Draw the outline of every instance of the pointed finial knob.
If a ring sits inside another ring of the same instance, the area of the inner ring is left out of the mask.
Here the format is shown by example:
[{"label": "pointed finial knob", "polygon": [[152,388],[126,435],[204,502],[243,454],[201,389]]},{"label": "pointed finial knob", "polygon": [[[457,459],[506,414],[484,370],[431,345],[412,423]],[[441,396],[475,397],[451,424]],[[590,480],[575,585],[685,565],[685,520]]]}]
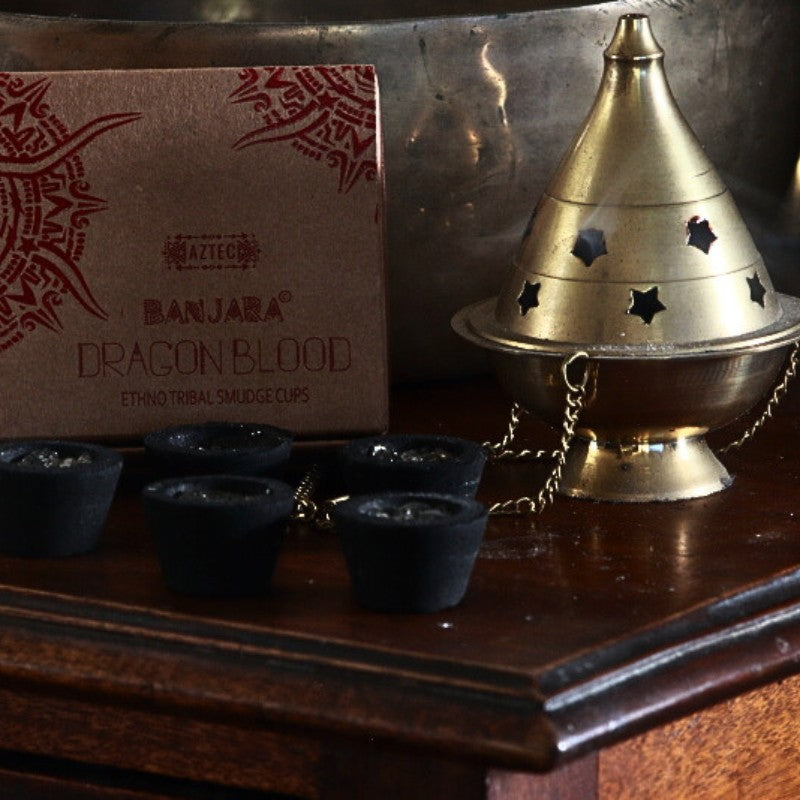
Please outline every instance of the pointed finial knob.
[{"label": "pointed finial knob", "polygon": [[641,14],[627,14],[620,17],[612,40],[604,54],[606,59],[614,61],[649,61],[663,58],[664,52],[653,35],[648,16]]}]

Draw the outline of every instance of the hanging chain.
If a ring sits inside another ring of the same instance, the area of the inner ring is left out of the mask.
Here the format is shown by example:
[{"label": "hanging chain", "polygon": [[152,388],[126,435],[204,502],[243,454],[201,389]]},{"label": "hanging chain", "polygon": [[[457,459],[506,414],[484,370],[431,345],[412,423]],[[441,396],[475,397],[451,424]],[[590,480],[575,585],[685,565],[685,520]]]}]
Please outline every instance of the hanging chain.
[{"label": "hanging chain", "polygon": [[552,458],[555,462],[540,491],[535,497],[525,496],[495,503],[488,508],[491,515],[518,515],[539,513],[551,503],[560,485],[567,453],[572,442],[579,417],[584,407],[589,375],[589,369],[584,369],[580,383],[575,384],[569,379],[568,369],[577,359],[588,359],[588,354],[582,351],[578,351],[565,359],[561,366],[561,374],[567,389],[565,409],[561,427],[562,433],[558,449],[554,451],[511,451],[508,446],[513,443],[519,421],[519,413],[517,404],[512,407],[511,420],[507,434],[495,449],[489,444],[490,456],[493,460],[511,460],[515,458]]},{"label": "hanging chain", "polygon": [[796,376],[800,354],[800,339],[794,343],[788,358],[788,362],[780,382],[776,385],[768,402],[763,412],[738,439],[718,449],[716,454],[724,454],[732,450],[739,448],[752,438],[765,424],[772,416],[774,411],[786,393],[792,380]]},{"label": "hanging chain", "polygon": [[[516,402],[512,407],[510,420],[506,434],[499,443],[484,443],[491,461],[510,461],[551,459],[555,462],[542,488],[535,498],[526,496],[493,504],[488,510],[491,515],[501,515],[538,513],[551,503],[561,481],[567,452],[571,444],[580,414],[584,407],[589,375],[588,369],[584,369],[580,382],[575,384],[569,379],[568,370],[578,359],[588,359],[588,354],[580,350],[564,359],[561,365],[562,378],[567,388],[566,405],[561,427],[562,433],[558,449],[553,451],[524,449],[511,450],[523,410]],[[321,528],[331,528],[330,512],[333,507],[347,497],[337,497],[320,504],[312,499],[319,481],[319,468],[314,464],[302,479],[295,492],[295,509],[292,515],[293,520],[312,523]]]},{"label": "hanging chain", "polygon": [[482,442],[483,446],[488,452],[490,461],[511,461],[542,460],[555,458],[557,451],[521,449],[511,449],[510,446],[514,441],[522,414],[527,413],[516,401],[512,406],[507,431],[502,440],[498,442]]},{"label": "hanging chain", "polygon": [[313,496],[317,489],[320,477],[320,470],[318,464],[313,464],[300,482],[295,492],[295,508],[291,516],[292,520],[300,522],[308,522],[321,529],[328,529],[332,527],[331,512],[334,506],[348,498],[348,496],[342,496],[326,500],[320,503],[314,501]]},{"label": "hanging chain", "polygon": [[310,522],[315,520],[319,512],[318,506],[312,499],[319,480],[319,467],[314,463],[305,475],[304,475],[295,492],[295,508],[292,514],[292,519],[297,521],[306,522]]},{"label": "hanging chain", "polygon": [[[574,437],[578,421],[585,404],[590,371],[585,368],[579,383],[573,383],[568,376],[568,368],[578,360],[590,358],[586,352],[578,351],[563,360],[561,367],[562,378],[567,388],[565,408],[561,426],[561,438],[557,450],[512,449],[522,415],[528,412],[517,403],[512,404],[507,430],[500,442],[483,442],[491,462],[553,460],[554,464],[541,489],[535,497],[525,496],[494,503],[489,508],[490,515],[518,515],[539,513],[551,503],[561,483],[567,453]],[[319,481],[319,466],[313,465],[302,479],[295,492],[296,506],[291,518],[297,521],[312,522],[319,528],[331,528],[330,512],[334,505],[348,498],[343,496],[328,500],[322,505],[315,502],[312,498]],[[740,447],[753,438],[773,415],[774,411],[787,392],[791,382],[796,376],[800,360],[800,339],[794,343],[788,358],[788,362],[781,379],[774,389],[763,412],[739,438],[716,450],[717,454],[724,454]]]}]

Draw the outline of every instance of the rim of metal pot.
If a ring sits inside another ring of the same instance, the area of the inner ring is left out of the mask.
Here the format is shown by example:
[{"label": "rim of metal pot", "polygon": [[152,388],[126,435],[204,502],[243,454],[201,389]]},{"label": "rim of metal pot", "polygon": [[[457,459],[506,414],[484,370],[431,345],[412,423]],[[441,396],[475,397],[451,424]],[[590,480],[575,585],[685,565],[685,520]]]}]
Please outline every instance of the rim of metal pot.
[{"label": "rim of metal pot", "polygon": [[62,0],[13,0],[0,3],[0,14],[39,19],[102,22],[192,24],[196,23],[303,25],[378,23],[409,20],[457,17],[494,17],[501,19],[513,14],[600,5],[607,0],[484,0],[483,6],[467,0],[344,0],[320,3],[313,0],[280,0],[273,2],[258,0],[148,0],[121,4],[118,8],[103,0],[71,0],[68,13]]}]

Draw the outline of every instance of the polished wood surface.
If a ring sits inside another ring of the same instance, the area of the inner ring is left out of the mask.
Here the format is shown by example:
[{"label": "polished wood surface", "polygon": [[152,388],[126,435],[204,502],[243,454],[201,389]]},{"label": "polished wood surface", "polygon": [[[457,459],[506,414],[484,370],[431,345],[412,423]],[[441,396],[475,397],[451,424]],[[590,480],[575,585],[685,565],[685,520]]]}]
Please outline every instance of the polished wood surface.
[{"label": "polished wood surface", "polygon": [[764,798],[790,800],[800,797],[800,772],[797,768],[797,744],[800,739],[800,675],[773,684],[673,722],[603,751],[598,777],[599,797],[617,800],[654,800],[686,796],[686,788],[691,787],[692,800],[718,800],[722,798]]},{"label": "polished wood surface", "polygon": [[[625,797],[616,790],[637,758],[655,765],[653,751],[670,752],[658,734],[729,697],[733,703],[800,669],[800,506],[798,502],[800,401],[795,390],[756,440],[724,461],[736,478],[731,490],[707,498],[670,504],[619,505],[558,498],[540,517],[492,518],[467,596],[458,608],[432,615],[387,615],[361,610],[352,599],[342,554],[333,533],[297,526],[290,531],[277,568],[272,596],[258,599],[207,600],[179,597],[165,589],[137,496],[148,470],[133,452],[100,548],[90,555],[61,560],[0,557],[0,745],[12,774],[15,754],[44,759],[55,777],[64,778],[72,763],[94,764],[93,785],[125,787],[138,776],[302,797],[421,797],[434,786],[459,787],[458,797]],[[405,389],[395,393],[391,427],[396,431],[449,433],[479,440],[503,435],[509,406],[489,380]],[[479,497],[493,501],[537,490],[544,473],[537,464],[489,465]],[[523,443],[552,448],[555,434],[526,419],[520,431]],[[294,472],[298,476],[310,460],[326,465],[332,449],[299,447]],[[178,796],[176,788],[153,784],[142,796]],[[776,696],[764,695],[761,717],[768,726]],[[800,696],[796,682],[787,681],[783,690]]]}]

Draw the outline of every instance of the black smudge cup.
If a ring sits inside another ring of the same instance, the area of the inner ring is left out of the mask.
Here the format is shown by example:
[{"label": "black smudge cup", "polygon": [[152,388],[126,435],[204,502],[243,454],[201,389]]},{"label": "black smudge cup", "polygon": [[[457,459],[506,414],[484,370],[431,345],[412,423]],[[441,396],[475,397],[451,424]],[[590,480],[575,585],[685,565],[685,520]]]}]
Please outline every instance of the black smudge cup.
[{"label": "black smudge cup", "polygon": [[294,502],[293,489],[287,484],[274,479],[227,475],[174,478],[150,484],[143,489],[142,496],[148,526],[155,540],[158,556],[167,586],[174,591],[185,594],[215,596],[244,596],[265,594],[270,591],[272,577]]},{"label": "black smudge cup", "polygon": [[443,494],[393,492],[351,497],[333,507],[332,519],[343,549],[357,603],[367,608],[380,611],[421,613],[438,611],[457,605],[464,598],[487,523],[488,511],[484,505],[472,499]]},{"label": "black smudge cup", "polygon": [[10,555],[49,557],[71,556],[88,552],[97,546],[106,522],[123,464],[122,456],[113,449],[99,445],[79,442],[41,439],[0,442],[0,550]]},{"label": "black smudge cup", "polygon": [[291,432],[270,425],[230,422],[208,422],[204,423],[173,426],[149,433],[144,438],[145,451],[158,474],[168,476],[214,474],[226,474],[281,477],[289,458],[293,439]]},{"label": "black smudge cup", "polygon": [[454,437],[435,435],[387,435],[354,439],[340,450],[340,461],[344,492],[350,495],[356,495],[387,491],[431,492],[474,497],[480,482],[486,459],[486,452],[483,446],[475,442]]}]

